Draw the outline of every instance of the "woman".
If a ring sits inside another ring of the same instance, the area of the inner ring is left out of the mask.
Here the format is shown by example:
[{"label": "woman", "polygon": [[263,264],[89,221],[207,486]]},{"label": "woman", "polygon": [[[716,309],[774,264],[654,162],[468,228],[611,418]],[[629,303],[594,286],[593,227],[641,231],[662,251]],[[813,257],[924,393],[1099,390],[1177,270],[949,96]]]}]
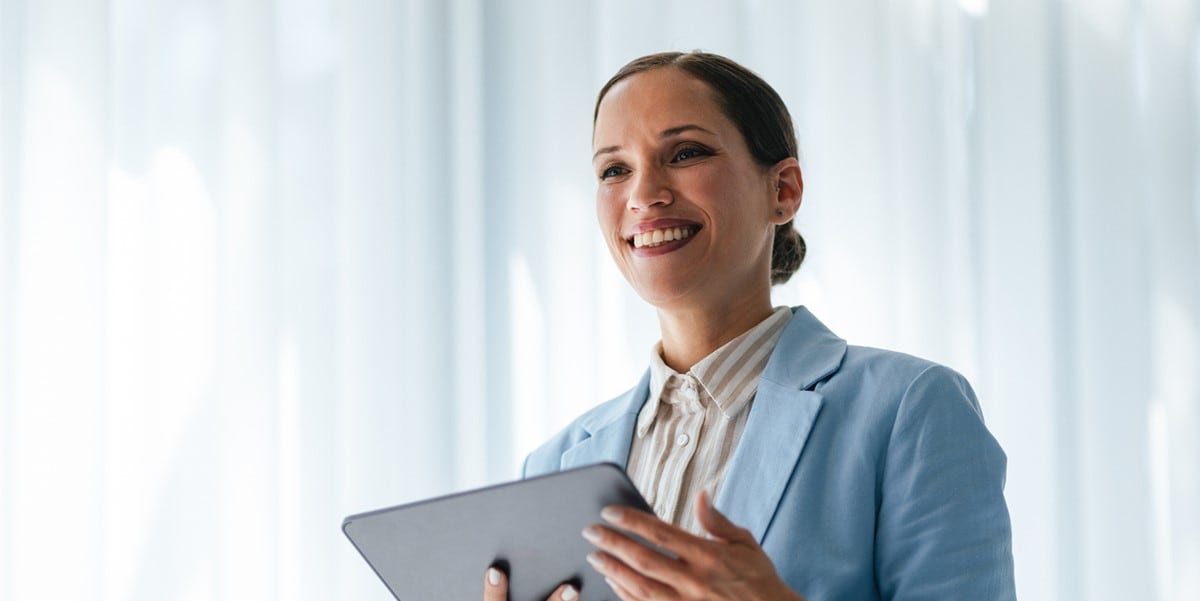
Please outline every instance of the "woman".
[{"label": "woman", "polygon": [[[623,67],[600,91],[595,111],[593,138],[598,220],[613,259],[636,292],[657,309],[662,337],[646,374],[632,390],[589,411],[527,458],[526,477],[607,460],[624,466],[658,515],[611,507],[582,534],[598,548],[588,559],[623,599],[1014,599],[1009,519],[1003,496],[1005,456],[983,423],[975,395],[963,377],[944,367],[898,353],[846,345],[804,308],[771,308],[770,285],[786,281],[802,262],[806,247],[791,222],[801,203],[803,183],[791,120],[778,94],[753,73],[726,58],[705,53],[665,53],[640,58]],[[490,568],[485,577],[485,601],[502,601],[507,587],[504,573]],[[674,559],[634,542],[631,532],[675,553]],[[570,601],[579,593],[565,584],[551,598]]]}]

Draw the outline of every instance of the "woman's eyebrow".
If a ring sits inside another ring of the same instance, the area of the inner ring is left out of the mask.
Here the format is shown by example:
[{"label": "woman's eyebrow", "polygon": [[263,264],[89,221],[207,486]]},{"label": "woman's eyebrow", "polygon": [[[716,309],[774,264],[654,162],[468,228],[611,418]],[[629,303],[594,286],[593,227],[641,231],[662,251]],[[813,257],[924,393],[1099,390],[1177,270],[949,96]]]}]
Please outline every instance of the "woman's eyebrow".
[{"label": "woman's eyebrow", "polygon": [[695,124],[686,124],[674,127],[673,127],[663,131],[660,135],[660,138],[667,138],[675,136],[687,131],[699,131],[711,135],[716,135],[715,133],[705,128]]},{"label": "woman's eyebrow", "polygon": [[[688,131],[698,131],[715,136],[714,132],[695,124],[686,124],[663,130],[660,134],[659,138],[664,139],[672,137]],[[620,150],[620,146],[615,145],[601,148],[596,151],[593,156],[593,161],[601,155],[611,153]]]},{"label": "woman's eyebrow", "polygon": [[601,148],[596,151],[593,156],[593,162],[602,154],[612,153],[618,151],[620,148],[620,146],[616,146],[615,145]]}]

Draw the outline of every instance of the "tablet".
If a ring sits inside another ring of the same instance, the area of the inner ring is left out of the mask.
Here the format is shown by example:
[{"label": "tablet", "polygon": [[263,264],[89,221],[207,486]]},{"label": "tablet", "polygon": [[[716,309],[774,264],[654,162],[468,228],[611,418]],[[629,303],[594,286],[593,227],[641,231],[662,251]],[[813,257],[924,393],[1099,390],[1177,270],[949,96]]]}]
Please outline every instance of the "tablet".
[{"label": "tablet", "polygon": [[482,601],[485,570],[495,564],[509,574],[509,601],[544,601],[562,582],[573,582],[580,589],[580,601],[613,600],[617,598],[600,574],[587,563],[585,556],[596,549],[580,536],[586,526],[600,522],[600,510],[607,505],[622,505],[652,511],[622,469],[613,463],[601,463],[575,469],[346,517],[342,530],[398,601]]}]

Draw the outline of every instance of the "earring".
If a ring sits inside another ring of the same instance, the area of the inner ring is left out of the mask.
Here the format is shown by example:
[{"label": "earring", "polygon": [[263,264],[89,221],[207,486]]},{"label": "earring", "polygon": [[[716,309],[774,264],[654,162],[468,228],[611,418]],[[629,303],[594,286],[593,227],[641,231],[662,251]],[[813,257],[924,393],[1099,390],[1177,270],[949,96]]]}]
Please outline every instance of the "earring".
[{"label": "earring", "polygon": [[778,217],[783,217],[785,213],[784,212],[782,209],[777,209],[776,213]]}]

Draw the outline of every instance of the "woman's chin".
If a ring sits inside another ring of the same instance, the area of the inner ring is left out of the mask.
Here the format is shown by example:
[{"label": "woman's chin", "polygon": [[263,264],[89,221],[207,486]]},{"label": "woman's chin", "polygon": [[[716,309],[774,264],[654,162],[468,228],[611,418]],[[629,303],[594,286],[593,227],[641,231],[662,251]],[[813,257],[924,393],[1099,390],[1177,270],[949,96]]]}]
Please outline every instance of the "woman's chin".
[{"label": "woman's chin", "polygon": [[647,303],[659,309],[666,310],[694,303],[704,294],[698,294],[698,282],[692,279],[676,277],[661,277],[649,282],[641,282],[632,284],[636,293]]}]

